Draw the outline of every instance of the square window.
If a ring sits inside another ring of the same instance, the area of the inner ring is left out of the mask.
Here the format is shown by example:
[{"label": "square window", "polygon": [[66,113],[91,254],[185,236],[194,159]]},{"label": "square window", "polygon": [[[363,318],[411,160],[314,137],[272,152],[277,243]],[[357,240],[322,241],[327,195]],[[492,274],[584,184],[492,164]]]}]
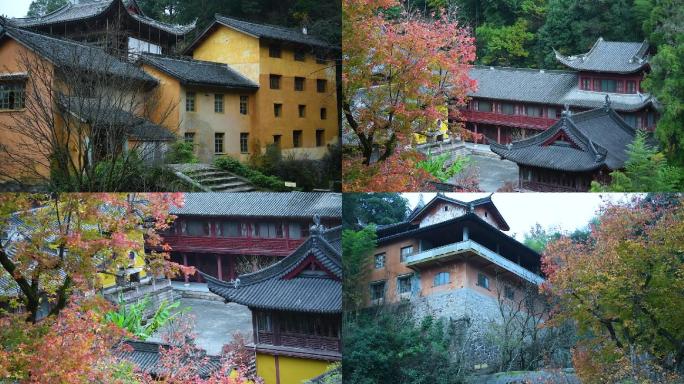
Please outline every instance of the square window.
[{"label": "square window", "polygon": [[0,82],[0,110],[20,110],[25,108],[25,82],[18,82],[15,81],[11,82]]},{"label": "square window", "polygon": [[280,75],[273,75],[273,74],[269,76],[270,89],[280,89],[280,85],[282,76]]},{"label": "square window", "polygon": [[399,294],[403,294],[410,293],[411,291],[412,284],[411,283],[412,275],[409,275],[405,276],[401,276],[397,278],[397,284],[398,292]]},{"label": "square window", "polygon": [[636,93],[636,82],[631,80],[626,82],[626,92],[632,94]]},{"label": "square window", "polygon": [[582,81],[581,85],[581,89],[586,90],[591,90],[591,80],[588,78],[583,78]]},{"label": "square window", "polygon": [[186,132],[184,135],[184,141],[188,143],[194,144],[194,140],[195,134],[194,132]]},{"label": "square window", "polygon": [[293,133],[293,147],[298,148],[302,146],[302,130],[294,130]]},{"label": "square window", "polygon": [[321,93],[326,92],[327,84],[327,80],[323,79],[318,79],[316,80],[317,84],[317,92]]},{"label": "square window", "polygon": [[513,300],[515,296],[515,293],[512,287],[507,285],[507,286],[504,287],[504,295],[506,299]]},{"label": "square window", "polygon": [[277,117],[281,117],[282,113],[282,104],[277,103],[275,104],[274,105],[274,116]]},{"label": "square window", "polygon": [[317,131],[316,129],[316,146],[319,147],[323,146],[324,144],[324,132],[326,132],[322,129],[318,129]]},{"label": "square window", "polygon": [[306,54],[304,50],[299,49],[294,51],[294,60],[297,61],[305,61]]},{"label": "square window", "polygon": [[379,253],[381,254],[376,254],[374,257],[374,265],[375,269],[379,269],[384,268],[385,264],[385,260],[386,254],[384,253]]},{"label": "square window", "polygon": [[224,143],[224,133],[215,133],[215,154],[219,154],[223,153]]},{"label": "square window", "polygon": [[224,111],[224,95],[222,94],[215,94],[215,113],[223,113]]},{"label": "square window", "polygon": [[434,276],[433,285],[435,286],[439,286],[449,284],[449,273],[447,272],[441,272]]},{"label": "square window", "polygon": [[482,273],[478,273],[478,276],[477,285],[486,289],[489,289],[489,280],[487,276]]},{"label": "square window", "polygon": [[503,114],[510,115],[514,115],[515,113],[515,106],[512,104],[505,103],[501,105],[501,110]]},{"label": "square window", "polygon": [[385,281],[381,281],[377,282],[371,283],[370,288],[371,292],[370,293],[371,300],[375,301],[376,300],[381,300],[384,298],[385,288]]},{"label": "square window", "polygon": [[304,89],[305,82],[305,78],[303,77],[295,77],[294,80],[294,87],[295,91],[303,91]]},{"label": "square window", "polygon": [[281,143],[281,139],[282,135],[273,135],[273,144],[276,146],[280,147]]},{"label": "square window", "polygon": [[400,255],[400,262],[406,262],[406,260],[412,253],[413,255],[413,246],[409,246],[401,248]]},{"label": "square window", "polygon": [[320,111],[320,119],[322,120],[326,120],[327,118],[327,109],[325,108],[321,108]]},{"label": "square window", "polygon": [[300,118],[304,118],[306,113],[306,106],[304,105],[299,105],[298,108],[298,114]]},{"label": "square window", "polygon": [[186,92],[186,111],[190,112],[194,112],[196,109],[196,96],[195,92]]},{"label": "square window", "polygon": [[240,98],[240,104],[239,106],[240,110],[240,114],[245,115],[249,114],[248,113],[248,96],[244,95],[241,95]]},{"label": "square window", "polygon": [[240,133],[240,149],[241,153],[248,153],[248,143],[249,133],[243,133]]},{"label": "square window", "polygon": [[273,44],[269,46],[269,57],[276,58],[280,58],[282,55],[282,50],[281,46],[276,44]]},{"label": "square window", "polygon": [[491,102],[482,101],[478,101],[477,104],[477,110],[481,112],[492,112],[493,110],[493,106]]}]

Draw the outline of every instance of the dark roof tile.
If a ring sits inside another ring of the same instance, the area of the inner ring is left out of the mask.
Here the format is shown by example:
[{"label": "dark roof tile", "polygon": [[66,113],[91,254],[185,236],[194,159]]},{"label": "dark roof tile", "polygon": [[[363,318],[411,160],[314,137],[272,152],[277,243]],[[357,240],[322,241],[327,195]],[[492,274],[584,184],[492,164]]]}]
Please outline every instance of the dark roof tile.
[{"label": "dark roof tile", "polygon": [[649,45],[646,41],[638,43],[634,42],[609,42],[599,38],[588,53],[572,56],[564,56],[554,50],[557,60],[563,64],[573,69],[580,71],[589,71],[611,73],[633,73],[641,70],[649,63],[648,53]]},{"label": "dark roof tile", "polygon": [[292,217],[311,218],[317,215],[328,218],[341,218],[342,201],[341,194],[337,193],[299,192],[275,193],[247,193],[189,193],[185,195],[185,204],[182,208],[175,207],[171,209],[171,214],[178,215],[227,216]]},{"label": "dark roof tile", "polygon": [[330,48],[331,45],[313,36],[303,33],[299,30],[285,27],[265,24],[260,24],[232,18],[216,14],[215,16],[216,22],[260,38],[266,38],[276,40],[285,41],[308,45],[316,47]]},{"label": "dark roof tile", "polygon": [[217,63],[195,60],[187,58],[180,58],[149,54],[142,54],[142,61],[170,75],[179,80],[184,84],[191,85],[214,86],[239,89],[247,89],[256,90],[259,86],[239,73],[231,69],[228,65]]}]

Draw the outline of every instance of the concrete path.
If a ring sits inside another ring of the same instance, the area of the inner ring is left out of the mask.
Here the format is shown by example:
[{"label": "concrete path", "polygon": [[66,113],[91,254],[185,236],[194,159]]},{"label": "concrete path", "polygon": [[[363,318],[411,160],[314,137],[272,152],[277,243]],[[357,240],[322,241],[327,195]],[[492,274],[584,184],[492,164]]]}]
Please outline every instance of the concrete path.
[{"label": "concrete path", "polygon": [[518,182],[518,166],[514,163],[510,161],[488,156],[472,155],[474,165],[479,168],[479,186],[481,191],[486,192],[496,192],[508,182],[512,182],[516,187]]},{"label": "concrete path", "polygon": [[[226,304],[220,301],[186,298],[181,298],[181,308],[190,308],[187,313],[194,316],[196,339],[198,346],[206,350],[209,355],[217,355],[221,352],[223,345],[228,343],[232,340],[234,332],[239,332],[243,334],[248,342],[252,342],[252,326],[251,313],[247,307],[233,303]],[[161,330],[148,340],[152,341],[161,341],[161,334]]]}]

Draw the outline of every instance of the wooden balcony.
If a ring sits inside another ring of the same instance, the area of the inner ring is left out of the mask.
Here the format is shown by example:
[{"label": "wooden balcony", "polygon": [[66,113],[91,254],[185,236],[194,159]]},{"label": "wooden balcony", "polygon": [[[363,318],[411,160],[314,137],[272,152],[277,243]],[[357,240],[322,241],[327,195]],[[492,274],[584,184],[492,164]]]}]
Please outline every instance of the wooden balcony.
[{"label": "wooden balcony", "polygon": [[559,120],[543,117],[535,117],[523,115],[509,115],[491,112],[485,112],[469,110],[460,110],[460,120],[470,122],[505,126],[519,128],[542,130],[542,131],[547,129]]},{"label": "wooden balcony", "polygon": [[261,345],[271,345],[275,347],[279,347],[294,348],[304,350],[340,352],[341,348],[339,338],[310,335],[306,334],[284,333],[276,335],[272,332],[259,331],[257,334],[258,339],[256,344]]},{"label": "wooden balcony", "polygon": [[287,256],[302,243],[306,239],[272,238],[238,237],[223,237],[172,235],[164,235],[164,241],[170,245],[173,252],[221,253],[226,254],[254,255],[275,256]]}]

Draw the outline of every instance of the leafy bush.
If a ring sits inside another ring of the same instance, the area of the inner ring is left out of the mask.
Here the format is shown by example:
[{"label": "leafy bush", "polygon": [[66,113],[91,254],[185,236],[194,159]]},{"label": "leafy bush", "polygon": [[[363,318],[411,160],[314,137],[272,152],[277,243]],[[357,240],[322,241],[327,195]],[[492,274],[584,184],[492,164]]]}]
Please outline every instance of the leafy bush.
[{"label": "leafy bush", "polygon": [[105,313],[105,320],[116,325],[121,328],[127,330],[136,337],[142,340],[146,340],[155,332],[177,316],[180,312],[172,314],[172,310],[179,307],[180,302],[178,301],[169,304],[164,299],[160,304],[158,308],[150,319],[145,322],[144,315],[151,304],[148,296],[143,299],[128,306],[120,295],[117,310]]},{"label": "leafy bush", "polygon": [[274,191],[287,191],[290,189],[284,186],[284,182],[278,178],[273,176],[268,176],[256,170],[250,168],[246,166],[239,161],[229,156],[218,157],[214,162],[214,166],[220,169],[231,172],[246,178],[255,185],[262,188]]},{"label": "leafy bush", "polygon": [[166,162],[170,164],[177,164],[196,163],[200,162],[194,153],[194,147],[192,142],[187,142],[183,140],[179,140],[174,143],[169,150],[166,155]]},{"label": "leafy bush", "polygon": [[470,164],[471,159],[468,157],[458,157],[448,168],[446,165],[449,160],[451,155],[447,153],[437,156],[432,156],[428,155],[426,160],[420,161],[416,164],[416,167],[424,170],[438,179],[443,182],[447,182],[455,176],[462,172],[466,166]]}]

